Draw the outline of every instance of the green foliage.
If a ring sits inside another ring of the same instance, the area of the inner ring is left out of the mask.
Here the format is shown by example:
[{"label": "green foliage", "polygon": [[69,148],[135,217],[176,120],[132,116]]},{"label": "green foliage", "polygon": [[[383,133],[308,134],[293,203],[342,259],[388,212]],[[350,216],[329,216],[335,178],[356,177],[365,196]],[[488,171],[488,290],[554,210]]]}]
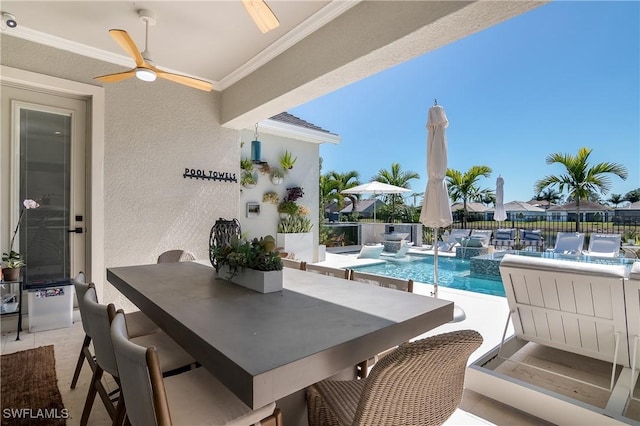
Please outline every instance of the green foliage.
[{"label": "green foliage", "polygon": [[306,217],[302,216],[294,215],[296,216],[290,216],[284,219],[281,219],[278,225],[278,233],[299,233],[310,232],[313,226],[310,219]]},{"label": "green foliage", "polygon": [[240,165],[242,170],[248,171],[252,171],[254,170],[253,163],[250,159],[241,159]]},{"label": "green foliage", "polygon": [[297,215],[298,209],[298,205],[293,201],[283,200],[278,206],[278,213],[285,213],[292,216]]},{"label": "green foliage", "polygon": [[293,157],[291,153],[287,150],[285,150],[285,153],[280,156],[279,159],[281,167],[286,171],[292,169],[295,164],[297,160],[297,157]]},{"label": "green foliage", "polygon": [[628,201],[632,203],[639,201],[640,201],[640,188],[633,190],[625,194],[624,199],[626,201]]},{"label": "green foliage", "polygon": [[454,169],[448,169],[446,173],[447,181],[447,185],[450,197],[453,202],[462,201],[463,203],[462,217],[463,221],[463,227],[466,227],[468,214],[467,203],[470,201],[481,201],[492,192],[487,189],[481,189],[476,185],[480,177],[488,178],[492,172],[491,168],[487,166],[479,166],[477,165],[472,167],[464,173]]},{"label": "green foliage", "polygon": [[590,166],[589,157],[593,149],[581,147],[576,155],[569,154],[555,153],[548,155],[546,159],[546,165],[560,164],[565,167],[565,173],[558,175],[549,175],[537,181],[534,188],[539,192],[548,187],[557,187],[560,192],[567,191],[568,195],[576,201],[576,232],[580,231],[580,200],[588,200],[595,193],[607,194],[611,187],[609,175],[613,174],[626,181],[628,174],[626,167],[617,163],[603,162]]},{"label": "green foliage", "polygon": [[213,257],[216,259],[216,265],[217,271],[222,264],[228,266],[233,276],[240,270],[247,268],[263,271],[273,271],[282,270],[283,266],[279,251],[276,248],[276,242],[273,236],[269,235],[259,238],[256,238],[250,241],[233,236],[227,245],[214,247],[211,249]]},{"label": "green foliage", "polygon": [[241,175],[240,183],[244,186],[249,185],[253,185],[257,184],[257,180],[254,172],[250,171],[244,171]]},{"label": "green foliage", "polygon": [[12,269],[19,268],[26,265],[22,258],[21,254],[12,250],[8,253],[3,253],[2,255],[3,267],[5,268]]}]

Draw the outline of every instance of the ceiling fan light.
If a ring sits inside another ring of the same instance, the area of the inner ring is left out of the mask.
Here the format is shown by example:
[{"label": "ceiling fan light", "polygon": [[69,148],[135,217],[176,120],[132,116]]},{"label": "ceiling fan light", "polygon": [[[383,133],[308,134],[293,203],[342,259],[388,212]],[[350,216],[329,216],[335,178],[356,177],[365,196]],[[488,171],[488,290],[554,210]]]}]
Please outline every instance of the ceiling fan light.
[{"label": "ceiling fan light", "polygon": [[278,20],[264,0],[242,0],[247,11],[262,33],[265,33],[280,26]]},{"label": "ceiling fan light", "polygon": [[150,82],[155,81],[157,77],[156,74],[153,70],[145,68],[139,67],[140,68],[136,68],[135,73],[137,78],[143,81]]}]

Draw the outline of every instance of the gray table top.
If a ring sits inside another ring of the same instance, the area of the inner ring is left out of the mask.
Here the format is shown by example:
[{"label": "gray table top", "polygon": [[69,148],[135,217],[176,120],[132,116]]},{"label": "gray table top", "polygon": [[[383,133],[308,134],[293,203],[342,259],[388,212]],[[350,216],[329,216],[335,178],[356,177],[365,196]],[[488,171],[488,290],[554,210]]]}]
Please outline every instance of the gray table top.
[{"label": "gray table top", "polygon": [[250,407],[257,408],[304,388],[389,348],[415,337],[452,319],[453,306],[451,302],[288,268],[283,270],[284,288],[281,292],[262,294],[217,278],[214,268],[193,262],[182,262],[112,268],[107,269],[108,280]]}]

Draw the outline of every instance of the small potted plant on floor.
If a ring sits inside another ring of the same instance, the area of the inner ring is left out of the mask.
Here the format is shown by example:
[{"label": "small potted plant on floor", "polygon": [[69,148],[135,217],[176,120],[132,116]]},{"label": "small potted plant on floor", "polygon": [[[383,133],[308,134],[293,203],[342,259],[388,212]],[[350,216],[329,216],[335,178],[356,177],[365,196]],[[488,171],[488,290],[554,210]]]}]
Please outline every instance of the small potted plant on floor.
[{"label": "small potted plant on floor", "polygon": [[239,285],[264,293],[268,293],[282,290],[282,272],[283,264],[279,252],[276,247],[276,241],[273,236],[267,235],[250,241],[233,236],[228,244],[212,248],[212,255],[216,262],[216,268],[219,276]]}]

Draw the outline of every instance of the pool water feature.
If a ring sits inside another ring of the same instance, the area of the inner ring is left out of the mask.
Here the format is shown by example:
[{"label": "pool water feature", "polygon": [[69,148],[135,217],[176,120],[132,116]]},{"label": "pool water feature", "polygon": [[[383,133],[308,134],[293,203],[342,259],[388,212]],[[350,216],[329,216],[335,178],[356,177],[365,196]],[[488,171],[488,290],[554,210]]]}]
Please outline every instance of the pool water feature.
[{"label": "pool water feature", "polygon": [[[470,260],[443,256],[438,258],[438,282],[439,286],[499,296],[505,296],[503,285],[500,276],[471,275],[470,268]],[[421,255],[411,255],[399,260],[389,260],[384,263],[353,267],[354,270],[405,279],[411,279],[415,282],[433,283],[434,279],[433,266],[433,256]]]}]

